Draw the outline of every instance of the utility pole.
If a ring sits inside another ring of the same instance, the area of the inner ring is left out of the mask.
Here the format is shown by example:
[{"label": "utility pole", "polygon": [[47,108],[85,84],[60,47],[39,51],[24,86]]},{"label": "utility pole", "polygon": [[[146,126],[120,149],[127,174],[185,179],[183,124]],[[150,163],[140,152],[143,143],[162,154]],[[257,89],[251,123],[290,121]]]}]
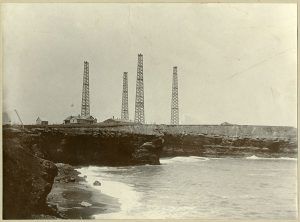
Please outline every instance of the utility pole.
[{"label": "utility pole", "polygon": [[137,75],[136,88],[135,113],[135,117],[134,121],[138,123],[145,123],[144,110],[144,93],[143,74],[143,56],[142,54],[138,54]]},{"label": "utility pole", "polygon": [[179,117],[178,94],[178,81],[177,70],[177,66],[176,66],[174,67],[173,68],[173,76],[172,89],[172,93],[171,110],[171,125],[179,125]]},{"label": "utility pole", "polygon": [[123,74],[123,86],[122,97],[122,101],[121,118],[123,120],[127,120],[127,121],[129,120],[129,116],[128,101],[128,74],[129,73],[125,72]]}]

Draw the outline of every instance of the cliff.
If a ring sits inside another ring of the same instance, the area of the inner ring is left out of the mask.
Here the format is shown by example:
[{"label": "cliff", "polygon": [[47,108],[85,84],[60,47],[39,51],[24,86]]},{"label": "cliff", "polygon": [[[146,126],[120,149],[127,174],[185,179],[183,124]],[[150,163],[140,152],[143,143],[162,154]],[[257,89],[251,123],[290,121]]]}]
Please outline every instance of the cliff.
[{"label": "cliff", "polygon": [[225,156],[238,157],[257,155],[267,157],[277,157],[281,156],[292,157],[296,157],[297,153],[297,129],[292,127],[272,126],[252,126],[230,125],[181,125],[177,126],[167,125],[143,125],[139,124],[121,125],[96,124],[87,126],[73,125],[63,125],[40,127],[42,126],[27,126],[25,131],[21,133],[11,128],[4,129],[4,139],[9,135],[18,139],[28,151],[34,153],[40,157],[56,162],[60,162],[75,165],[107,165],[111,166],[126,165],[149,164],[159,164],[159,155],[164,157],[182,155],[186,156],[191,155],[221,157]]},{"label": "cliff", "polygon": [[178,156],[188,156],[192,155],[210,157],[242,157],[255,155],[262,157],[297,157],[297,129],[293,127],[283,126],[269,126],[247,125],[167,125],[157,125],[151,124],[147,125],[133,124],[128,125],[114,125],[110,126],[104,125],[103,126],[99,125],[100,129],[116,132],[126,132],[137,133],[147,135],[152,135],[161,136],[164,140],[164,145],[161,153],[161,157]]},{"label": "cliff", "polygon": [[17,131],[10,129],[4,130],[4,137],[8,145],[9,145],[10,138],[17,138],[26,150],[42,158],[58,163],[64,163],[72,165],[99,165],[114,166],[127,165],[150,164],[159,164],[159,156],[162,146],[162,141],[159,137],[152,135],[142,135],[130,133],[111,132],[103,130],[92,130],[80,128],[64,129],[59,129],[55,128],[49,129],[44,129],[37,128],[23,131]]},{"label": "cliff", "polygon": [[3,217],[5,219],[27,219],[31,218],[32,214],[38,214],[49,210],[46,204],[46,197],[51,190],[54,178],[57,174],[57,168],[52,162],[35,156],[25,150],[20,142],[17,138],[6,139],[3,142]]},{"label": "cliff", "polygon": [[228,137],[213,135],[197,135],[175,134],[165,134],[164,139],[165,141],[163,150],[161,154],[162,157],[177,156],[188,156],[219,157],[245,157],[255,155],[259,157],[290,157],[297,158],[297,142],[296,138],[276,138],[272,139],[262,138],[256,138]]},{"label": "cliff", "polygon": [[[66,153],[71,153],[68,163],[72,164],[85,163],[81,160],[76,160],[76,156],[73,151],[79,152],[80,156],[88,156],[87,159],[92,164],[97,164],[112,165],[136,163],[125,154],[131,153],[134,147],[139,147],[142,155],[141,145],[156,138],[162,138],[164,142],[162,150],[155,153],[163,157],[174,156],[187,156],[192,155],[214,157],[241,157],[255,155],[265,157],[297,157],[297,129],[293,127],[277,126],[226,125],[181,125],[177,126],[169,125],[150,125],[132,124],[111,124],[99,124],[86,126],[70,125],[64,125],[41,127],[31,126],[31,130],[40,133],[42,138],[48,131],[52,133],[52,137],[46,136],[50,141],[44,143],[43,147],[47,148],[48,158],[53,159],[57,152],[63,152],[59,149],[55,151],[54,147],[62,147],[59,144],[53,145],[55,140],[63,141]],[[62,140],[58,138],[64,136],[60,134],[66,134],[70,136]],[[114,154],[118,154],[118,158],[110,155],[112,149]],[[131,157],[137,157],[140,155],[131,155]],[[79,147],[88,147],[86,150]],[[93,159],[97,157],[97,161]]]}]

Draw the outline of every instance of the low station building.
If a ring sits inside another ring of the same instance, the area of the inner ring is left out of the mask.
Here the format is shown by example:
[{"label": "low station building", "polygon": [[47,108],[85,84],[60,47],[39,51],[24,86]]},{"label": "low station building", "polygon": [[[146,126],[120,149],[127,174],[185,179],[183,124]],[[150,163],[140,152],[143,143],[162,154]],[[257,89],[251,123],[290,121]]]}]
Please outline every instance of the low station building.
[{"label": "low station building", "polygon": [[46,119],[42,117],[38,117],[36,121],[36,125],[48,125],[48,120],[46,120]]},{"label": "low station building", "polygon": [[90,116],[83,116],[77,115],[79,116],[71,116],[67,117],[64,121],[64,124],[92,124],[97,123],[97,119],[92,116],[88,115]]}]

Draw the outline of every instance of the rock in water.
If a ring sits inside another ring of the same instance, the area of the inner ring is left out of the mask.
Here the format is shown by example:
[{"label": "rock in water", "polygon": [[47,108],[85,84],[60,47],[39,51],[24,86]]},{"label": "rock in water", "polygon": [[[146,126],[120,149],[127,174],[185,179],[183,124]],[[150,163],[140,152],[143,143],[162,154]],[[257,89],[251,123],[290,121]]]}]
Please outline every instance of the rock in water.
[{"label": "rock in water", "polygon": [[159,155],[162,150],[163,145],[164,141],[161,137],[150,142],[146,142],[142,145],[136,149],[132,156],[132,159],[135,164],[141,165],[145,164],[158,165],[160,164],[159,157],[161,155]]},{"label": "rock in water", "polygon": [[80,203],[81,206],[88,207],[93,205],[87,202],[83,201]]},{"label": "rock in water", "polygon": [[101,183],[100,182],[96,180],[93,184],[95,186],[101,186]]},{"label": "rock in water", "polygon": [[58,169],[58,174],[55,179],[57,182],[64,183],[75,182],[81,179],[78,178],[78,176],[79,172],[75,170],[73,166],[66,164],[60,163],[56,163],[56,165]]}]

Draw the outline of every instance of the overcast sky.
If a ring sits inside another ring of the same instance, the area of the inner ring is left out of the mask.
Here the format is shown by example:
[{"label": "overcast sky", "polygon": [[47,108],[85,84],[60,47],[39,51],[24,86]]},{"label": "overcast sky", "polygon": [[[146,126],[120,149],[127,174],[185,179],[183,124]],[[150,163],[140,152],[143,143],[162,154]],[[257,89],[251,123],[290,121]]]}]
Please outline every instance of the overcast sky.
[{"label": "overcast sky", "polygon": [[4,58],[4,108],[11,116],[12,122],[19,122],[12,110],[17,109],[24,123],[34,123],[38,115],[47,118],[50,123],[61,123],[66,116],[80,114],[83,67],[83,63],[86,59],[90,64],[90,86],[91,114],[101,121],[113,116],[120,117],[121,109],[122,75],[124,71],[128,71],[129,87],[129,117],[134,120],[134,112],[137,54],[141,52],[144,56],[145,117],[147,123],[169,123],[171,110],[172,67],[178,65],[180,124],[219,124],[225,121],[238,124],[277,125],[296,126],[297,106],[297,17],[296,4],[106,4],[102,3],[98,4],[11,4],[3,4]]}]

